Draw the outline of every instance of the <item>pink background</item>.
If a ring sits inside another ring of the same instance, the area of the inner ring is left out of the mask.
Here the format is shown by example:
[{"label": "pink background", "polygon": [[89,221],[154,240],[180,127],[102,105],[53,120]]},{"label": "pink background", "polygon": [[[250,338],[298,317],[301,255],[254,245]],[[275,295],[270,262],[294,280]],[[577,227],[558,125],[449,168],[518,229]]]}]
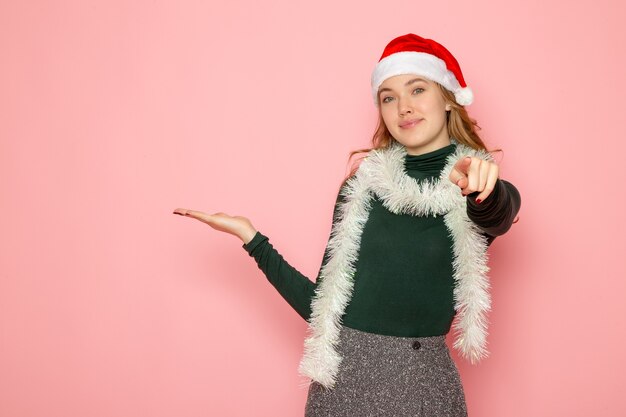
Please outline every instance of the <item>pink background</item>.
[{"label": "pink background", "polygon": [[625,138],[623,126],[625,10],[618,0],[495,2],[491,1],[385,2],[294,1],[254,2],[74,1],[3,1],[0,5],[0,416],[302,416],[307,393],[297,372],[306,325],[262,275],[237,238],[171,212],[177,207],[247,216],[290,263],[314,280],[328,236],[336,190],[347,169],[348,151],[368,145],[375,125],[375,109],[370,99],[369,76],[387,41],[410,31],[443,43],[456,56],[477,99],[468,108],[489,147],[502,147],[501,176],[516,184],[522,195],[521,221],[490,247],[493,304],[489,341],[491,357],[475,367],[455,356],[464,382],[470,416],[624,416],[625,283],[623,194]]}]

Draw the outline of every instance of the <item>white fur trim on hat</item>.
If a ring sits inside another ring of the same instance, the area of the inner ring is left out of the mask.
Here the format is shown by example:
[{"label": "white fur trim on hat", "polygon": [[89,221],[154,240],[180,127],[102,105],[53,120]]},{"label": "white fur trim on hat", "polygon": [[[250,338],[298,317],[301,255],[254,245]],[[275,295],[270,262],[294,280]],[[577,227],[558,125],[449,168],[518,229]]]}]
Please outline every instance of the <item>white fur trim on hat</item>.
[{"label": "white fur trim on hat", "polygon": [[473,94],[472,90],[468,87],[464,87],[466,88],[461,88],[454,92],[456,102],[461,105],[468,105],[472,103],[473,101]]},{"label": "white fur trim on hat", "polygon": [[471,104],[473,100],[473,93],[469,87],[462,88],[453,72],[447,69],[445,61],[433,55],[424,52],[402,51],[388,56],[379,61],[374,70],[371,77],[372,96],[374,100],[375,105],[378,106],[378,90],[380,86],[386,79],[396,75],[411,74],[419,75],[431,80],[437,82],[455,94],[455,98],[458,104],[465,105]]}]

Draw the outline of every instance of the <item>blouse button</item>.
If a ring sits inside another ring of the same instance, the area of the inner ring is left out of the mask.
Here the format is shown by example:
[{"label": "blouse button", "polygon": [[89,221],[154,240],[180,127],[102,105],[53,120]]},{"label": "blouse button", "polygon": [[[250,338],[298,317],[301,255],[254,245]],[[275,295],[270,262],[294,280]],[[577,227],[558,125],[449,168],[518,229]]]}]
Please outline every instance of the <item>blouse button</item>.
[{"label": "blouse button", "polygon": [[418,341],[414,341],[412,347],[416,350],[420,349],[421,345],[422,344]]}]

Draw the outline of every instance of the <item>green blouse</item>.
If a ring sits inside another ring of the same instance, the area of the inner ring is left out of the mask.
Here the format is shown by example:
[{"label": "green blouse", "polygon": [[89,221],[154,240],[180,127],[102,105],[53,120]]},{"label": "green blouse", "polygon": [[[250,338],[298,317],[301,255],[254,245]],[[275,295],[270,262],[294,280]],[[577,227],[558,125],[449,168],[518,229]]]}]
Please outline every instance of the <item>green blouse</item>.
[{"label": "green blouse", "polygon": [[[442,216],[414,216],[407,214],[396,215],[385,208],[379,199],[374,196],[367,222],[364,226],[358,260],[355,264],[354,289],[341,321],[345,326],[378,334],[411,337],[435,336],[448,333],[455,314],[453,295],[454,287],[452,241]],[[256,261],[268,280],[301,317],[308,321],[311,314],[311,302],[320,274],[314,283],[287,262],[271,244],[267,236],[258,231],[252,240],[242,246]],[[499,179],[496,189],[479,205],[474,202],[471,194],[467,197],[469,217],[480,219],[490,245],[496,235],[507,231],[519,209],[519,192],[509,183]],[[405,170],[408,175],[420,181],[439,176],[446,163],[446,159],[455,149],[455,143],[422,155],[405,155]],[[338,194],[332,221],[336,221],[338,205],[343,197]],[[328,246],[322,259],[322,266],[328,261]]]}]

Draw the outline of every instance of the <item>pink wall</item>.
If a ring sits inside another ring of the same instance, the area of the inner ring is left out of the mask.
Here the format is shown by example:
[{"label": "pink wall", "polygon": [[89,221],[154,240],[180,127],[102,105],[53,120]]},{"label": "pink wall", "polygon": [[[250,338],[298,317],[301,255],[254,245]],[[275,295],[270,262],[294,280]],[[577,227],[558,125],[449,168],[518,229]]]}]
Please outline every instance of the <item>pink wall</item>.
[{"label": "pink wall", "polygon": [[375,122],[369,87],[369,74],[388,40],[409,31],[438,40],[455,54],[477,99],[469,108],[489,146],[504,148],[500,174],[518,187],[523,197],[521,221],[491,247],[493,302],[489,342],[492,357],[475,367],[457,357],[471,416],[624,416],[626,409],[623,398],[626,276],[622,238],[626,231],[621,202],[624,190],[623,77],[625,73],[623,7],[617,0],[563,2],[516,1],[363,2],[311,1],[242,2],[76,1],[59,2],[3,1],[0,6],[0,416],[302,416],[306,395],[297,372],[306,325],[266,280],[236,238],[171,213],[177,207],[248,216],[290,263],[313,279],[318,271],[328,234],[336,189],[346,170],[347,152],[368,145]]}]

